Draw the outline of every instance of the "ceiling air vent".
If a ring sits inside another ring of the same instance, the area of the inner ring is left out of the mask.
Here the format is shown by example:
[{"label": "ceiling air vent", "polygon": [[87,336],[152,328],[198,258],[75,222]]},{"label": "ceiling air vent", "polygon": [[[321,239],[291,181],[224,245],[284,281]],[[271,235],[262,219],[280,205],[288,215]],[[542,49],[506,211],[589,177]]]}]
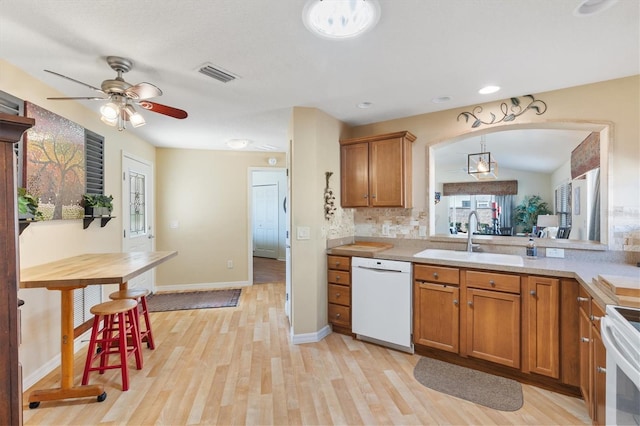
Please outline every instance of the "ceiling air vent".
[{"label": "ceiling air vent", "polygon": [[236,79],[237,77],[210,64],[204,64],[199,68],[199,72],[224,83],[231,81]]}]

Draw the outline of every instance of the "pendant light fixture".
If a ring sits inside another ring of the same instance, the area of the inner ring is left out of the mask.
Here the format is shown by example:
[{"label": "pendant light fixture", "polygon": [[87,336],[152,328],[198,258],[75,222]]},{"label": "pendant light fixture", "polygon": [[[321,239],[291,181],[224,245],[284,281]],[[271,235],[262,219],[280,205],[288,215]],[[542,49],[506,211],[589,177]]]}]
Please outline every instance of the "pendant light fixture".
[{"label": "pendant light fixture", "polygon": [[480,181],[485,180],[493,180],[497,179],[498,167],[497,162],[494,157],[492,157],[491,153],[486,151],[486,144],[485,135],[481,135],[481,152],[478,153],[468,154],[468,174],[474,177],[475,179]]}]

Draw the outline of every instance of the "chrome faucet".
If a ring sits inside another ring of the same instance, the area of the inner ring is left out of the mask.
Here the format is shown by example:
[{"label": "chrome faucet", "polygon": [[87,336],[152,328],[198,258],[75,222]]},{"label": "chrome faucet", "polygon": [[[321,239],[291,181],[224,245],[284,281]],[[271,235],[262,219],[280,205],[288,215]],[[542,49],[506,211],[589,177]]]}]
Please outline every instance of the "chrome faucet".
[{"label": "chrome faucet", "polygon": [[474,246],[472,243],[472,237],[471,220],[471,216],[475,216],[477,223],[479,220],[476,210],[472,210],[469,215],[468,218],[467,235],[468,233],[467,244],[467,252],[473,252],[473,248]]}]

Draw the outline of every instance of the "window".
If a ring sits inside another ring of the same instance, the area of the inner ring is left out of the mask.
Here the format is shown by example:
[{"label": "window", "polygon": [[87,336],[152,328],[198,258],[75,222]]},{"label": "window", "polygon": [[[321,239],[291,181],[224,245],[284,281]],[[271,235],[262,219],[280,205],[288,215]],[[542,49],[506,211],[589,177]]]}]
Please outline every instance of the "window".
[{"label": "window", "polygon": [[555,212],[559,217],[559,227],[571,227],[571,219],[572,215],[571,204],[571,196],[572,186],[571,182],[570,182],[559,185],[555,191]]}]

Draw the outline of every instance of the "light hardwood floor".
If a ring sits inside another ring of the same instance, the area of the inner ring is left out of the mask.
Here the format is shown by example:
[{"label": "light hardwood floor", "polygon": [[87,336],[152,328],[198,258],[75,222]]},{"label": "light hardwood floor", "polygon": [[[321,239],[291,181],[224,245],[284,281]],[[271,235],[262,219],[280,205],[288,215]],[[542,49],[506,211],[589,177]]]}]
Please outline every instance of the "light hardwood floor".
[{"label": "light hardwood floor", "polygon": [[[284,283],[251,286],[243,289],[239,307],[152,313],[156,350],[144,349],[144,369],[136,370],[131,359],[130,390],[122,393],[119,372],[112,370],[103,375],[91,374],[90,383],[103,383],[108,394],[106,401],[99,403],[92,399],[43,402],[38,409],[29,410],[25,398],[24,425],[63,425],[68,424],[101,425],[129,424],[134,425],[243,424],[258,425],[401,424],[405,425],[438,424],[523,424],[536,425],[567,424],[591,424],[583,401],[523,384],[524,406],[516,412],[496,411],[425,388],[413,378],[413,369],[419,358],[359,341],[334,333],[317,343],[291,345],[288,331],[288,322],[283,309]],[[34,389],[55,386],[59,379],[57,370],[35,385]],[[80,383],[86,348],[76,355],[76,382]]]}]

